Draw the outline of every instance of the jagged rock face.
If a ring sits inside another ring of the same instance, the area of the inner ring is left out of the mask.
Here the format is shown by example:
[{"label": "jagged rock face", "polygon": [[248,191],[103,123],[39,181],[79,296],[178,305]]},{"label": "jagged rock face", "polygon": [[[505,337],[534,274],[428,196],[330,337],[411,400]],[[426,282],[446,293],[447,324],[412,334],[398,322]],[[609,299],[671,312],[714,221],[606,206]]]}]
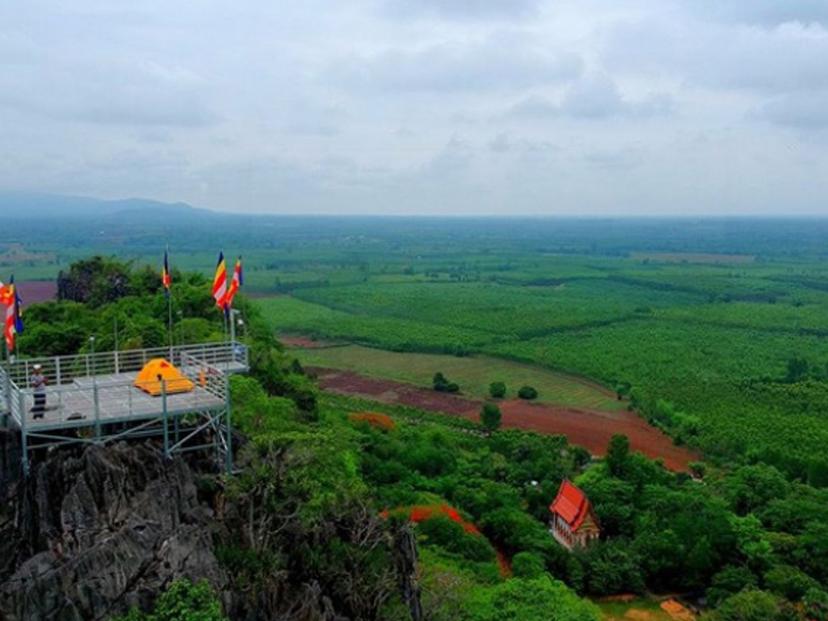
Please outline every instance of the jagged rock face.
[{"label": "jagged rock face", "polygon": [[169,582],[178,578],[206,579],[221,593],[228,582],[213,553],[210,509],[199,503],[193,473],[181,459],[166,463],[152,445],[120,445],[104,448],[90,446],[79,457],[57,451],[37,466],[14,500],[14,518],[0,526],[0,620],[80,620],[105,619],[136,606],[146,609]]}]

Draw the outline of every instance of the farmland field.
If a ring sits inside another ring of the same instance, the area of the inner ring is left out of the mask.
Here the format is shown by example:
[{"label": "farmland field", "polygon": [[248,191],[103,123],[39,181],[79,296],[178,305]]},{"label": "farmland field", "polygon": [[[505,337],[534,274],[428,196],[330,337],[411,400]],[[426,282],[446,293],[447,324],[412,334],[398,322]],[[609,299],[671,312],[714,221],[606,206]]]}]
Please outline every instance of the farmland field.
[{"label": "farmland field", "polygon": [[[307,361],[426,385],[436,370],[469,378],[459,382],[474,394],[484,393],[493,357],[592,379],[609,388],[629,383],[638,412],[713,459],[768,461],[792,476],[806,478],[828,440],[828,270],[820,260],[751,253],[752,261],[710,251],[675,262],[674,252],[658,261],[652,253],[617,257],[512,251],[481,256],[473,244],[456,248],[451,256],[423,254],[394,266],[389,256],[365,256],[360,280],[301,287],[257,301],[277,331],[368,345],[371,349],[317,350],[301,354]],[[554,388],[543,398],[574,406],[583,396]],[[789,377],[789,364],[803,360],[808,370],[799,377]],[[441,367],[423,354],[452,354]]]},{"label": "farmland field", "polygon": [[344,346],[293,350],[303,364],[355,371],[369,376],[396,380],[431,388],[433,374],[438,371],[444,373],[450,380],[459,383],[463,395],[479,399],[487,397],[490,382],[501,381],[507,385],[507,398],[513,398],[521,385],[531,385],[539,391],[538,401],[570,406],[606,410],[625,409],[627,404],[618,400],[612,392],[600,386],[585,380],[539,367],[486,356],[459,357],[435,354],[405,353],[393,352],[353,345]]}]

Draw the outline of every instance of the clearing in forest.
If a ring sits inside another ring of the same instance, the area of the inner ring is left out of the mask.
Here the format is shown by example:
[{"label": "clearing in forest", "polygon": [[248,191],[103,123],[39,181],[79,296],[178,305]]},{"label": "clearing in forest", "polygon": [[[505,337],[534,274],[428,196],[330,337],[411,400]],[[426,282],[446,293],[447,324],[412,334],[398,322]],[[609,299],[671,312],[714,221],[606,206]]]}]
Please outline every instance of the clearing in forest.
[{"label": "clearing in forest", "polygon": [[527,364],[486,356],[455,357],[450,355],[393,352],[354,345],[313,349],[302,347],[293,350],[301,362],[306,365],[352,371],[369,377],[399,381],[431,389],[434,373],[441,372],[452,382],[459,384],[464,398],[483,399],[489,396],[489,384],[496,381],[505,382],[508,391],[505,398],[514,398],[522,385],[531,385],[539,391],[538,402],[573,407],[597,410],[618,411],[627,408],[627,402],[618,401],[612,391],[589,380]]},{"label": "clearing in forest", "polygon": [[678,608],[667,603],[642,598],[626,599],[605,598],[597,602],[604,621],[692,621],[695,617],[685,608],[674,602]]}]

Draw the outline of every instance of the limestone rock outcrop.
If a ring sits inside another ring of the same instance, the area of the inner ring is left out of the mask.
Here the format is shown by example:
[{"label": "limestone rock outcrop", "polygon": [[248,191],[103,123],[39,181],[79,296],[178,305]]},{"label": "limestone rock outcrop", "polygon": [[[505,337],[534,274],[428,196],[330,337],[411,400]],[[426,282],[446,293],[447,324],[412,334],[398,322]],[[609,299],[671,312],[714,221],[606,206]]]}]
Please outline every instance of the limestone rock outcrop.
[{"label": "limestone rock outcrop", "polygon": [[63,621],[106,619],[136,606],[146,608],[170,581],[183,577],[193,580],[207,579],[220,594],[229,583],[213,552],[212,512],[207,503],[199,502],[194,473],[180,458],[166,464],[155,446],[121,444],[104,448],[91,446],[77,453],[58,451],[37,463],[29,479],[19,485],[8,506],[6,521],[0,516],[0,621],[41,621],[57,619]]}]

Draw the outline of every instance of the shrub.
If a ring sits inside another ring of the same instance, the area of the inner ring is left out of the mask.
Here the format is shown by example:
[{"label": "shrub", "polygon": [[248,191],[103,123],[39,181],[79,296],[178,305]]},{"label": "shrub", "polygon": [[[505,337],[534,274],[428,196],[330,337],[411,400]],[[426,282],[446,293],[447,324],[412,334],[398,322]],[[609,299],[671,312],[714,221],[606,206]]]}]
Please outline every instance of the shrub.
[{"label": "shrub", "polygon": [[461,524],[444,515],[435,515],[434,517],[421,521],[418,527],[418,534],[424,536],[429,543],[439,545],[448,551],[457,554],[474,561],[493,561],[495,557],[494,549],[484,537],[478,534],[473,534],[466,531]]},{"label": "shrub", "polygon": [[500,427],[502,418],[501,411],[497,405],[490,403],[483,404],[480,414],[480,420],[483,427],[490,432],[495,431]]},{"label": "shrub", "polygon": [[120,621],[225,621],[226,619],[222,612],[219,600],[212,588],[205,580],[193,584],[187,580],[179,580],[172,583],[166,592],[162,593],[158,598],[152,613],[142,613],[133,608],[127,615],[120,617]]},{"label": "shrub", "polygon": [[450,382],[441,372],[437,372],[433,377],[433,388],[435,391],[453,393],[459,392],[459,385],[453,382]]},{"label": "shrub", "polygon": [[489,392],[492,398],[499,399],[503,398],[506,394],[507,390],[505,383],[501,382],[492,382],[489,387]]},{"label": "shrub", "polygon": [[512,558],[512,569],[514,577],[525,578],[535,578],[545,574],[545,563],[543,558],[537,554],[529,552],[519,552]]},{"label": "shrub", "polygon": [[538,394],[537,390],[533,387],[527,385],[521,387],[518,392],[519,398],[527,400],[533,400],[537,398]]}]

